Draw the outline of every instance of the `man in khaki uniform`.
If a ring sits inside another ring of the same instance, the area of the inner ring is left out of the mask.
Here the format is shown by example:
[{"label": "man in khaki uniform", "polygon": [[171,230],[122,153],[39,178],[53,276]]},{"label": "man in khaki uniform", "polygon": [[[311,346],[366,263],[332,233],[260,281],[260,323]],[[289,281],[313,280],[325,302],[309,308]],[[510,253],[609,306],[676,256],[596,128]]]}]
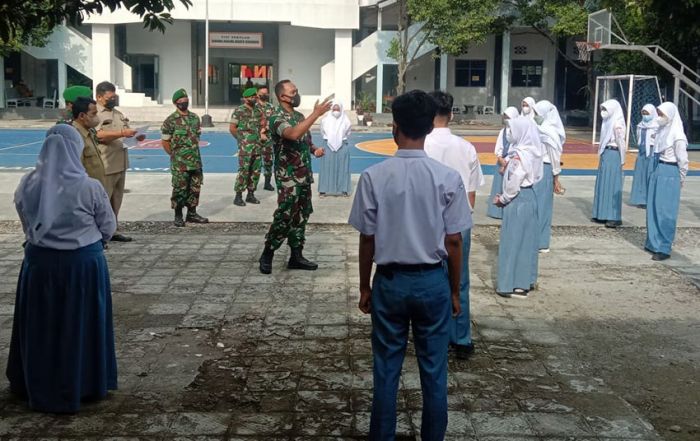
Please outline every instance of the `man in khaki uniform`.
[{"label": "man in khaki uniform", "polygon": [[[126,172],[129,165],[127,151],[123,144],[122,138],[132,138],[137,132],[129,127],[129,120],[119,111],[114,108],[119,104],[115,86],[106,81],[97,85],[96,90],[97,113],[100,123],[97,128],[98,147],[105,169],[105,188],[110,199],[111,205],[117,219],[122,202],[124,192]],[[111,241],[128,242],[133,239],[115,232]]]},{"label": "man in khaki uniform", "polygon": [[97,116],[97,111],[96,102],[90,98],[80,97],[73,102],[71,120],[72,118],[72,126],[77,129],[84,141],[84,148],[81,157],[81,161],[86,170],[88,176],[99,181],[105,186],[105,168],[98,149],[98,143],[96,133],[94,129],[100,122]]}]

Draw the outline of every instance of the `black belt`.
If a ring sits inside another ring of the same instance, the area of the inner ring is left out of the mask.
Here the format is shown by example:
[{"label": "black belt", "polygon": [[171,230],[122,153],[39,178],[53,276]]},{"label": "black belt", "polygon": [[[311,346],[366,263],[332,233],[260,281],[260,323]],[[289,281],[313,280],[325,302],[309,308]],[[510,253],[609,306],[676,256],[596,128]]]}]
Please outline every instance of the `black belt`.
[{"label": "black belt", "polygon": [[529,186],[522,186],[519,188],[524,189],[530,189],[534,186],[531,185]]},{"label": "black belt", "polygon": [[377,265],[377,272],[391,272],[395,271],[412,272],[424,271],[436,269],[442,267],[442,261],[437,263],[425,264],[401,264],[395,263],[383,265]]},{"label": "black belt", "polygon": [[617,147],[610,146],[606,146],[605,149],[608,150],[616,150],[616,151],[620,149]]},{"label": "black belt", "polygon": [[678,163],[676,162],[670,162],[659,160],[658,162],[662,164],[664,164],[678,167]]}]

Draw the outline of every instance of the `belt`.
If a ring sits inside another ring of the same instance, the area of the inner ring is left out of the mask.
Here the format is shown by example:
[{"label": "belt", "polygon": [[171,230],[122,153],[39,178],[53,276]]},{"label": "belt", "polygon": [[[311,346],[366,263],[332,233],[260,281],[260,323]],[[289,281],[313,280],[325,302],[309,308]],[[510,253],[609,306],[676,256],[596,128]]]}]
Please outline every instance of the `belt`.
[{"label": "belt", "polygon": [[519,188],[524,189],[530,189],[534,186],[531,185],[529,186],[522,186]]},{"label": "belt", "polygon": [[441,261],[437,263],[423,264],[401,264],[395,263],[383,265],[377,265],[377,272],[391,272],[395,271],[406,272],[414,272],[430,270],[441,268],[443,264]]},{"label": "belt", "polygon": [[664,164],[678,167],[678,163],[676,162],[669,162],[661,160],[657,161],[662,164]]},{"label": "belt", "polygon": [[605,149],[608,150],[616,150],[616,151],[620,149],[617,147],[610,146],[606,146]]}]

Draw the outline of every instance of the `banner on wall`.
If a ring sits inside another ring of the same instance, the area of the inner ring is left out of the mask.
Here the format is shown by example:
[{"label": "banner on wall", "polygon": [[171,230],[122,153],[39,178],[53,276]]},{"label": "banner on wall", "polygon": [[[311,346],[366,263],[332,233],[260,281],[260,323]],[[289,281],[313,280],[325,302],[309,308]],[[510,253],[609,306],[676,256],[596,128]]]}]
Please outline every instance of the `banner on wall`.
[{"label": "banner on wall", "polygon": [[233,32],[210,32],[209,37],[209,46],[212,48],[224,48],[247,49],[263,49],[263,33]]}]

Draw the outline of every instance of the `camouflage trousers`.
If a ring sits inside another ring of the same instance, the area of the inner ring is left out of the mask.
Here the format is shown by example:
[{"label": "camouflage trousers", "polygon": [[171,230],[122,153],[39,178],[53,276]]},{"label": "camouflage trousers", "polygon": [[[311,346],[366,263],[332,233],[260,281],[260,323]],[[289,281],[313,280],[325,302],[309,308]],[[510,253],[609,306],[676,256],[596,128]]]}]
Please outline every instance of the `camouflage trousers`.
[{"label": "camouflage trousers", "polygon": [[267,176],[272,176],[273,170],[273,143],[269,142],[262,145],[262,158],[263,170],[264,176],[269,177]]},{"label": "camouflage trousers", "polygon": [[235,192],[242,192],[246,190],[251,191],[255,191],[257,188],[261,172],[261,164],[262,160],[259,149],[255,149],[250,152],[239,150],[239,165],[237,181],[234,188]]},{"label": "camouflage trousers", "polygon": [[311,185],[304,185],[284,186],[277,182],[278,200],[278,207],[274,213],[273,218],[273,222],[266,236],[266,245],[275,250],[279,249],[287,238],[288,245],[292,248],[296,248],[303,247],[305,240],[305,231],[306,225],[313,210]]},{"label": "camouflage trousers", "polygon": [[198,206],[200,193],[203,182],[203,173],[201,169],[196,170],[180,171],[171,170],[172,176],[172,185],[173,189],[171,199],[171,208],[186,207],[193,208]]}]

